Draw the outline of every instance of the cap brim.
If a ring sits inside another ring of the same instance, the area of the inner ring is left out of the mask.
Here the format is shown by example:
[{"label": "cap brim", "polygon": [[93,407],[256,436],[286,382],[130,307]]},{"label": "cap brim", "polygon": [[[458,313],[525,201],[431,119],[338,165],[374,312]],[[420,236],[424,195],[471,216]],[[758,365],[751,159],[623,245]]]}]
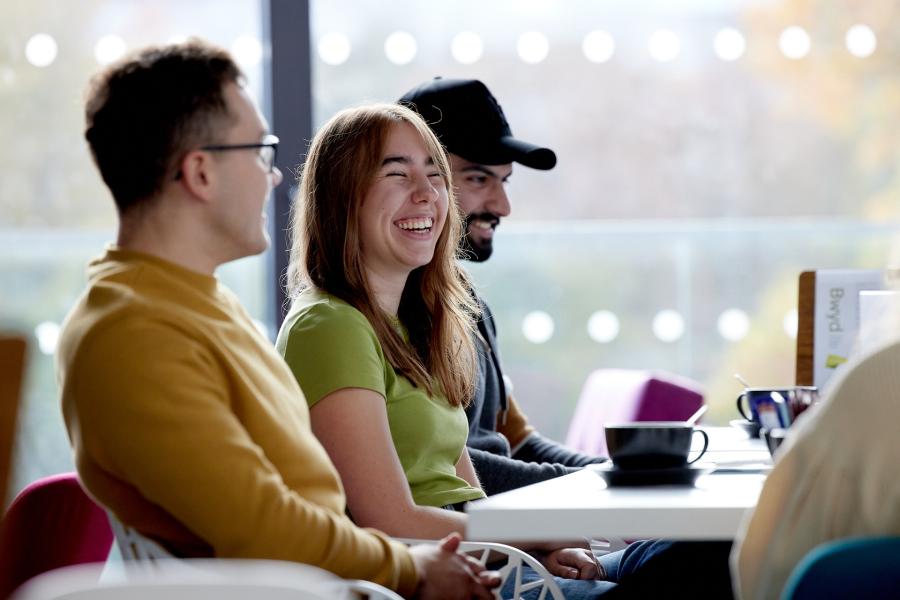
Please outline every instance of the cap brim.
[{"label": "cap brim", "polygon": [[512,160],[528,167],[540,170],[550,170],[556,165],[557,159],[555,154],[552,150],[532,144],[510,137],[503,137],[500,141],[501,145],[509,149],[513,156]]},{"label": "cap brim", "polygon": [[548,170],[553,168],[557,161],[555,153],[549,149],[525,142],[509,136],[504,136],[493,140],[484,140],[443,138],[443,140],[449,152],[460,156],[470,161],[487,165],[501,165],[516,162],[528,167],[540,170]]}]

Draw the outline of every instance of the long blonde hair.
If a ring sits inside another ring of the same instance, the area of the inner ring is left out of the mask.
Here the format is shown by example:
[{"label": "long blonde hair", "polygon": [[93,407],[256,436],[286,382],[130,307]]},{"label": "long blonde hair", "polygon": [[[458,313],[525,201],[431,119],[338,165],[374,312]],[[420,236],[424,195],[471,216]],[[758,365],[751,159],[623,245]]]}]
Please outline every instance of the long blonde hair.
[{"label": "long blonde hair", "polygon": [[[292,242],[287,286],[290,297],[295,298],[306,288],[315,287],[345,301],[363,313],[372,325],[387,359],[395,369],[432,395],[442,392],[453,406],[466,406],[473,395],[477,359],[473,338],[477,307],[469,291],[469,283],[457,263],[457,248],[462,232],[462,222],[452,190],[449,160],[440,143],[423,120],[414,112],[400,105],[378,104],[343,110],[320,129],[311,144],[299,178],[299,192],[292,209]],[[419,133],[448,190],[449,208],[445,225],[438,238],[431,262],[412,271],[402,293],[398,315],[408,334],[408,344],[393,325],[390,317],[377,304],[363,269],[359,229],[359,207],[381,164],[383,149],[392,126],[399,123],[410,124]]]}]

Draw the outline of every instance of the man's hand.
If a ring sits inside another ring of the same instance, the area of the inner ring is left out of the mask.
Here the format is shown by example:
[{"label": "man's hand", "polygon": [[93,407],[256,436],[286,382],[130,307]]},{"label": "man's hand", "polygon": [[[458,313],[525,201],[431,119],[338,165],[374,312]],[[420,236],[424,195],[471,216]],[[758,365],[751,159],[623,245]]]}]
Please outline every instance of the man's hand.
[{"label": "man's hand", "polygon": [[416,597],[422,600],[442,599],[453,600],[468,600],[472,598],[483,600],[493,600],[494,596],[489,590],[499,585],[501,579],[495,572],[485,570],[483,566],[474,559],[457,552],[461,539],[459,535],[454,533],[441,540],[437,546],[425,545],[415,546],[410,549],[419,575],[419,582]]},{"label": "man's hand", "polygon": [[591,551],[583,548],[560,548],[550,552],[543,557],[541,561],[550,573],[556,576],[571,579],[580,579],[584,580],[595,579],[605,579],[606,573],[595,559]]}]

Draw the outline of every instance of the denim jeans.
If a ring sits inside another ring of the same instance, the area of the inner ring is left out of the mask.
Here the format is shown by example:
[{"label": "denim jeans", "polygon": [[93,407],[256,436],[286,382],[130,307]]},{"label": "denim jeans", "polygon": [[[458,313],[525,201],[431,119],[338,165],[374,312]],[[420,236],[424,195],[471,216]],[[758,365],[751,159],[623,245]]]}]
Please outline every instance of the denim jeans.
[{"label": "denim jeans", "polygon": [[[731,542],[676,542],[661,540],[634,542],[624,550],[608,554],[599,559],[607,574],[607,581],[555,578],[567,600],[586,600],[601,598],[610,600],[648,598],[687,597],[694,599],[727,600],[732,598],[728,560]],[[522,572],[523,582],[535,581],[539,576],[531,569],[526,567]],[[515,582],[509,580],[503,587],[503,597],[510,596]],[[539,593],[535,591],[525,595],[528,600],[536,599]]]},{"label": "denim jeans", "polygon": [[[589,600],[604,597],[608,592],[616,587],[615,583],[607,581],[593,580],[575,580],[556,577],[556,581],[567,600]],[[535,571],[529,567],[525,566],[522,572],[522,581],[525,583],[537,580],[539,577]],[[515,581],[511,577],[504,585],[501,594],[502,598],[508,598],[512,596]],[[537,600],[540,590],[533,590],[522,596],[527,600]]]},{"label": "denim jeans", "polygon": [[608,579],[617,583],[616,587],[603,597],[611,599],[684,597],[693,599],[726,600],[733,598],[730,576],[729,558],[732,543],[721,541],[700,541],[692,542],[657,540],[633,542],[626,549],[600,558],[600,562],[606,570]]}]

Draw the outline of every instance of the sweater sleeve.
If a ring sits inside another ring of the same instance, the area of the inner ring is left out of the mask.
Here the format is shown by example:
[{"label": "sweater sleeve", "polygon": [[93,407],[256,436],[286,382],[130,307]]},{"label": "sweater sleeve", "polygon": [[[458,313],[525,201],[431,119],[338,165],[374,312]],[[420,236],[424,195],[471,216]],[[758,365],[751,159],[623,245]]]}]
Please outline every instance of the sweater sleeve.
[{"label": "sweater sleeve", "polygon": [[[337,477],[322,477],[322,468],[290,487],[242,422],[231,403],[234,387],[242,385],[239,374],[225,371],[216,360],[215,350],[173,325],[125,318],[109,327],[96,330],[85,340],[71,369],[72,400],[66,418],[80,471],[88,478],[110,476],[121,481],[119,495],[134,494],[165,512],[211,546],[217,557],[280,559],[311,564],[345,577],[371,580],[411,596],[418,580],[409,550],[376,531],[358,528],[335,505],[344,503]],[[324,461],[307,423],[298,420],[294,438],[285,441],[285,451],[300,452],[294,459],[300,465]],[[263,410],[272,410],[303,398],[258,398]]]},{"label": "sweater sleeve", "polygon": [[542,463],[529,463],[470,447],[469,454],[483,489],[488,496],[508,491],[571,473],[577,470],[560,464]]},{"label": "sweater sleeve", "polygon": [[558,463],[570,467],[582,467],[591,464],[606,462],[607,458],[587,455],[573,450],[559,443],[544,437],[534,432],[512,452],[512,457],[520,461],[533,462],[549,462]]},{"label": "sweater sleeve", "polygon": [[582,454],[556,442],[542,436],[528,423],[527,418],[518,406],[513,396],[508,396],[509,407],[504,424],[502,417],[498,417],[498,430],[509,440],[512,451],[511,455],[514,459],[528,463],[557,463],[570,467],[582,467],[590,464],[606,462],[606,458]]}]

